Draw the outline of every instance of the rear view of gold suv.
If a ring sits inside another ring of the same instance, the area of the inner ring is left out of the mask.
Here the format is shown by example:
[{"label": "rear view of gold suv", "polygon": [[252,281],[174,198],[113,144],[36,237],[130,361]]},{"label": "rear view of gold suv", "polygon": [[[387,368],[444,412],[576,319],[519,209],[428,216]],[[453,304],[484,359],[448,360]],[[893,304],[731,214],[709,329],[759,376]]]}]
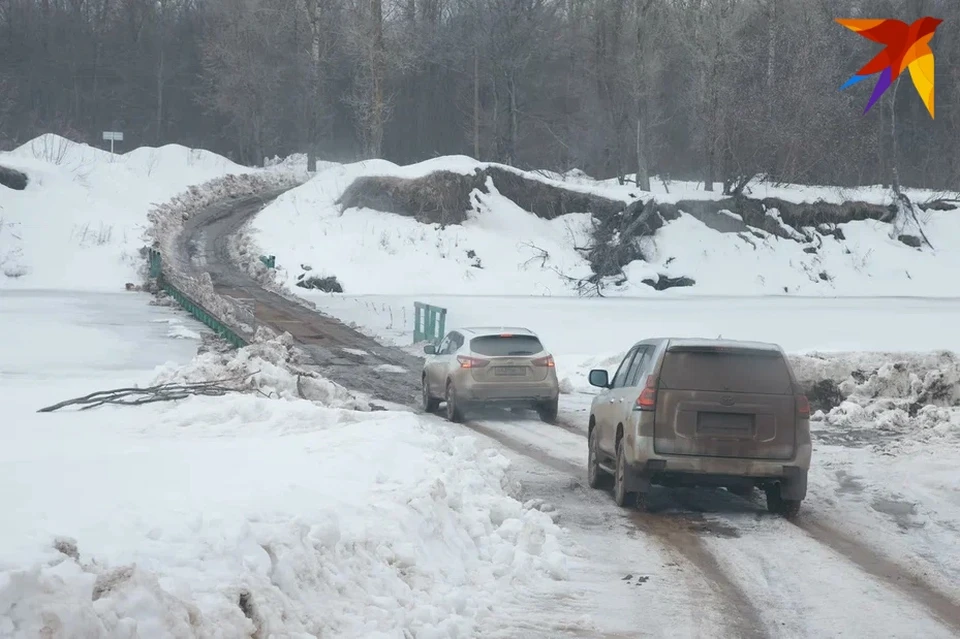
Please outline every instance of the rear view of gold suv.
[{"label": "rear view of gold suv", "polygon": [[537,335],[524,328],[464,328],[448,333],[438,346],[428,345],[423,349],[427,356],[422,373],[423,410],[434,412],[442,401],[446,403],[446,416],[453,422],[462,422],[469,408],[490,405],[535,409],[543,421],[550,423],[556,421],[558,409],[559,385],[553,356],[545,350]]},{"label": "rear view of gold suv", "polygon": [[615,501],[621,506],[634,504],[643,510],[650,485],[722,487],[746,497],[757,487],[765,491],[769,511],[788,517],[795,517],[806,494],[811,452],[809,405],[781,348],[774,344],[744,341],[658,338],[638,342],[628,352],[611,381],[606,370],[592,370],[589,383],[603,389],[591,403],[588,444],[588,484],[596,489],[612,474]]}]

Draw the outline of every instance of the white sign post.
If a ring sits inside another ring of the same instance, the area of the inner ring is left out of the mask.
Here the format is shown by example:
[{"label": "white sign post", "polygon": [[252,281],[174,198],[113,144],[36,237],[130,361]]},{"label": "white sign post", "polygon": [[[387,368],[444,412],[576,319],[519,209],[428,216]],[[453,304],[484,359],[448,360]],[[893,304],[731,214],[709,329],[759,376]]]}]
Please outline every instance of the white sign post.
[{"label": "white sign post", "polygon": [[124,137],[122,132],[112,132],[105,131],[103,134],[103,140],[107,141],[108,139],[110,142],[110,149],[112,155],[114,152],[114,141],[123,141]]}]

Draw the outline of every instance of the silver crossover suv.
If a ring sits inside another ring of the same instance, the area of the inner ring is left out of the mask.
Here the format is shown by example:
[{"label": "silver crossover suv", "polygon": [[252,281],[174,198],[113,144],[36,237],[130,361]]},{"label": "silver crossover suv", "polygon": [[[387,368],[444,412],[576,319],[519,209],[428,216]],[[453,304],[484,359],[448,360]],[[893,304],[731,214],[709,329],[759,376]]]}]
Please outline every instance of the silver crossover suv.
[{"label": "silver crossover suv", "polygon": [[553,423],[557,418],[559,385],[553,356],[545,350],[536,334],[524,328],[475,328],[458,329],[448,333],[438,345],[428,345],[423,348],[427,356],[422,373],[423,409],[429,412],[435,411],[443,400],[446,404],[446,417],[455,422],[463,421],[465,412],[472,406],[491,405],[534,408],[544,422]]}]

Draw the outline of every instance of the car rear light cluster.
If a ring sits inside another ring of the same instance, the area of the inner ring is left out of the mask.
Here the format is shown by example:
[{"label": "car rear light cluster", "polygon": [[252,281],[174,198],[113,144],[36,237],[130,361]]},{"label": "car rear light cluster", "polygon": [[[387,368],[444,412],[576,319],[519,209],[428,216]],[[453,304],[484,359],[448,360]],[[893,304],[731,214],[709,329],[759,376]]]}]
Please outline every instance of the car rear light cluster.
[{"label": "car rear light cluster", "polygon": [[555,368],[555,363],[554,359],[552,355],[548,355],[548,356],[536,359],[532,361],[533,366],[539,367]]},{"label": "car rear light cluster", "polygon": [[657,387],[658,379],[653,375],[649,375],[646,380],[645,386],[638,397],[635,404],[634,410],[646,410],[651,411],[655,410],[657,398]]},{"label": "car rear light cluster", "polygon": [[489,364],[489,360],[485,359],[471,357],[463,355],[458,355],[457,358],[461,368],[469,369],[476,368],[482,368]]},{"label": "car rear light cluster", "polygon": [[801,418],[810,418],[810,405],[807,397],[802,394],[796,394],[795,399],[796,415]]}]

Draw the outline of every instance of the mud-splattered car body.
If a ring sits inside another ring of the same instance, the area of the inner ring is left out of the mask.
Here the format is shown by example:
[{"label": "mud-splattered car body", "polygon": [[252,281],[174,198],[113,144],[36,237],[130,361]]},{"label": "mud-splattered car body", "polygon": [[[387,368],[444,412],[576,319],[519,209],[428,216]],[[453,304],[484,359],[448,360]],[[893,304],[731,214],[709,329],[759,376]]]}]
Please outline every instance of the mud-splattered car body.
[{"label": "mud-splattered car body", "polygon": [[774,344],[728,340],[657,338],[642,341],[631,347],[611,380],[605,370],[590,371],[590,383],[602,389],[590,405],[588,467],[590,485],[597,487],[606,475],[613,475],[615,500],[621,505],[635,501],[641,508],[651,485],[680,486],[721,486],[745,495],[757,487],[766,491],[770,511],[792,517],[806,495],[811,452],[809,405],[781,348]]}]

